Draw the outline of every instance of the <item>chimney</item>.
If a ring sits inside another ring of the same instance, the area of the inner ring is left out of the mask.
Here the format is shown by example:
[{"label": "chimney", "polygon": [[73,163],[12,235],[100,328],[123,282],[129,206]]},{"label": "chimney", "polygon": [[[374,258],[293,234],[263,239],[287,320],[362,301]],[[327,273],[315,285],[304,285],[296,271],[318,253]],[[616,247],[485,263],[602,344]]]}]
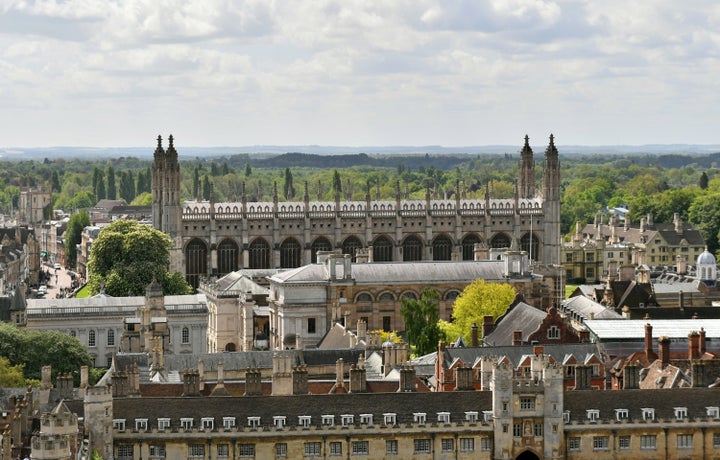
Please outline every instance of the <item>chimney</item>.
[{"label": "chimney", "polygon": [[89,379],[89,369],[87,365],[83,365],[85,366],[81,366],[80,373],[80,389],[84,389],[88,387]]},{"label": "chimney", "polygon": [[244,396],[260,396],[263,394],[262,391],[261,372],[257,369],[251,369],[247,368],[245,376],[245,391]]},{"label": "chimney", "polygon": [[471,346],[473,347],[477,347],[479,346],[478,333],[478,328],[477,324],[473,321],[471,328]]},{"label": "chimney", "polygon": [[708,382],[707,370],[706,362],[702,360],[692,360],[690,364],[691,364],[691,373],[692,387],[695,388],[706,387],[713,382]]},{"label": "chimney", "polygon": [[705,354],[706,350],[706,332],[703,327],[702,329],[701,327],[699,334],[699,352],[701,356]]},{"label": "chimney", "polygon": [[700,347],[700,336],[698,332],[694,331],[688,334],[688,359],[690,360],[699,359],[700,355],[699,349]]},{"label": "chimney", "polygon": [[292,364],[292,357],[291,352],[283,351],[278,351],[273,354],[272,394],[273,395],[289,395],[293,394]]},{"label": "chimney", "polygon": [[183,392],[182,396],[186,397],[195,396],[199,396],[200,394],[199,381],[200,383],[200,374],[198,370],[185,370],[183,373]]},{"label": "chimney", "polygon": [[669,364],[670,356],[670,341],[669,337],[665,336],[658,337],[659,349],[659,359],[661,360],[661,364],[663,369]]},{"label": "chimney", "polygon": [[513,331],[513,338],[512,345],[514,346],[518,346],[522,345],[522,331]]},{"label": "chimney", "polygon": [[301,395],[308,394],[308,373],[305,366],[299,366],[294,368],[292,372],[292,395]]},{"label": "chimney", "polygon": [[344,267],[343,266],[344,271],[344,277],[347,281],[348,280],[352,279],[352,264],[351,255],[347,254],[343,254],[344,259],[343,261]]},{"label": "chimney", "polygon": [[647,225],[650,227],[654,225],[653,219],[653,215],[652,213],[648,213],[647,216]]},{"label": "chimney", "polygon": [[473,370],[471,367],[467,367],[463,366],[455,369],[456,377],[456,382],[455,391],[469,391],[474,390],[473,383]]},{"label": "chimney", "polygon": [[676,258],[676,266],[678,275],[686,275],[687,273],[687,266],[686,257],[682,255],[678,255]]},{"label": "chimney", "polygon": [[639,365],[635,362],[625,364],[623,371],[623,389],[639,389]]},{"label": "chimney", "polygon": [[72,374],[69,373],[65,374],[59,374],[57,377],[57,386],[58,394],[59,398],[70,400],[73,396],[73,379]]},{"label": "chimney", "polygon": [[217,366],[217,382],[211,393],[211,396],[225,396],[229,395],[228,391],[224,388],[224,364],[223,360],[219,360]]},{"label": "chimney", "polygon": [[42,366],[41,371],[41,388],[44,389],[48,389],[52,388],[51,377],[51,373],[52,369],[51,366],[47,365],[46,366]]},{"label": "chimney", "polygon": [[681,221],[679,213],[674,213],[674,218],[673,220],[675,232],[679,234],[682,234],[683,230],[682,229],[682,221]]},{"label": "chimney", "polygon": [[338,358],[336,362],[336,377],[335,388],[344,388],[344,365],[343,358]]},{"label": "chimney", "polygon": [[645,341],[644,339],[646,359],[651,362],[658,358],[653,349],[652,342],[653,344],[652,337],[652,326],[650,323],[646,323],[645,328]]},{"label": "chimney", "polygon": [[537,345],[533,346],[533,354],[536,356],[542,356],[544,352],[544,349],[542,345]]},{"label": "chimney", "polygon": [[129,379],[127,373],[124,371],[112,373],[112,393],[113,397],[124,397],[128,396],[129,392]]},{"label": "chimney", "polygon": [[366,371],[364,366],[358,366],[352,365],[349,372],[350,376],[350,393],[362,393],[366,392],[367,388],[366,379]]},{"label": "chimney", "polygon": [[646,224],[646,220],[645,218],[641,218],[640,223],[639,231],[641,234],[645,232]]},{"label": "chimney", "polygon": [[483,320],[483,338],[486,337],[492,332],[494,324],[492,315],[484,315]]},{"label": "chimney", "polygon": [[414,367],[407,365],[403,365],[400,371],[400,383],[399,387],[398,392],[415,392],[415,372]]},{"label": "chimney", "polygon": [[367,338],[367,324],[366,322],[362,320],[358,320],[357,323],[357,339],[365,341]]}]

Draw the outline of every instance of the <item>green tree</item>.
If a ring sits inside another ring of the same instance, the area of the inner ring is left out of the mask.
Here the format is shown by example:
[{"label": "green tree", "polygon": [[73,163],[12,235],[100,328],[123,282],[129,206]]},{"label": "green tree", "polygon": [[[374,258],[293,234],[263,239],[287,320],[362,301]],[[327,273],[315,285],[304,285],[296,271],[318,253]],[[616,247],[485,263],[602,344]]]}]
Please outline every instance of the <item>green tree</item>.
[{"label": "green tree", "polygon": [[707,174],[703,171],[700,177],[698,182],[698,186],[703,190],[707,190],[709,181]]},{"label": "green tree", "polygon": [[285,196],[287,200],[292,200],[293,196],[295,195],[295,191],[293,183],[293,177],[292,173],[289,168],[285,168],[284,176],[284,185],[283,189]]},{"label": "green tree", "polygon": [[6,357],[13,366],[21,365],[24,369],[24,378],[37,380],[41,379],[41,368],[45,365],[51,365],[53,374],[62,373],[71,373],[79,370],[82,365],[92,366],[92,360],[87,351],[86,347],[75,338],[58,331],[36,331],[25,329],[21,329],[10,323],[0,323],[0,356]]},{"label": "green tree", "polygon": [[20,388],[25,387],[24,368],[23,364],[11,365],[8,358],[0,356],[0,388]]},{"label": "green tree", "polygon": [[113,200],[117,199],[117,193],[115,181],[115,175],[114,168],[109,164],[106,170],[107,181],[107,185],[106,194],[108,199]]},{"label": "green tree", "polygon": [[200,187],[200,183],[199,168],[200,167],[196,166],[193,171],[193,198],[197,198],[199,195]]},{"label": "green tree", "polygon": [[130,204],[130,205],[137,206],[150,206],[152,203],[152,197],[151,193],[145,192],[136,196]]},{"label": "green tree", "polygon": [[61,186],[59,176],[57,170],[53,170],[51,176],[51,183],[52,191],[55,192],[60,192],[61,190]]},{"label": "green tree", "polygon": [[712,253],[716,253],[720,247],[720,242],[718,233],[720,232],[720,193],[710,193],[697,197],[690,206],[688,213],[689,221],[702,233],[709,251]]},{"label": "green tree", "polygon": [[91,248],[88,266],[91,274],[88,284],[91,294],[98,294],[103,283],[106,293],[112,296],[143,295],[147,287],[154,278],[161,284],[166,295],[190,294],[193,290],[184,280],[181,274],[170,273],[168,269],[171,240],[167,235],[153,228],[131,220],[118,220],[102,229]]},{"label": "green tree", "polygon": [[440,330],[438,325],[439,313],[439,294],[433,289],[425,288],[418,300],[403,297],[400,312],[404,319],[406,332],[409,344],[413,346],[416,355],[421,356],[430,353],[436,349],[440,336]]},{"label": "green tree", "polygon": [[202,190],[202,195],[204,200],[208,200],[210,199],[211,191],[211,186],[209,178],[207,174],[206,173],[203,177]]},{"label": "green tree", "polygon": [[96,203],[95,198],[92,192],[86,191],[81,191],[74,195],[70,201],[70,209],[76,210],[79,209],[83,209],[92,207]]},{"label": "green tree", "polygon": [[488,283],[481,279],[477,279],[467,286],[456,300],[453,306],[452,322],[441,322],[441,328],[445,334],[448,341],[454,341],[460,336],[467,338],[471,336],[471,330],[473,322],[481,328],[484,316],[491,315],[496,318],[504,313],[516,295],[514,288],[510,284],[500,283]]},{"label": "green tree", "polygon": [[95,200],[98,201],[106,198],[106,195],[104,179],[102,171],[96,166],[93,170],[93,192],[95,195]]},{"label": "green tree", "polygon": [[249,178],[252,173],[252,168],[250,164],[249,163],[245,163],[245,176]]},{"label": "green tree", "polygon": [[68,262],[71,267],[75,267],[77,263],[77,253],[76,246],[81,243],[83,229],[90,225],[89,213],[85,210],[80,211],[72,214],[68,222],[65,239],[65,248]]},{"label": "green tree", "polygon": [[135,188],[135,183],[132,171],[127,170],[122,172],[120,178],[120,196],[126,203],[130,203],[134,199],[136,195]]},{"label": "green tree", "polygon": [[338,193],[342,193],[342,184],[340,175],[338,170],[334,170],[333,177],[333,191],[337,192]]}]

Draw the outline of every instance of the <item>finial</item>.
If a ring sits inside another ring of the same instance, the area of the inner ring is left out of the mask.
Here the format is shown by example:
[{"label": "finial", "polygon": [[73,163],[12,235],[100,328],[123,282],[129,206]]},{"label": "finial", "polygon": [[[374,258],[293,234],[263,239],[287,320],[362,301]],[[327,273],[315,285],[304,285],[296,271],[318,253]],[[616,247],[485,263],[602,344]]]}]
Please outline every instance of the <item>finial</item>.
[{"label": "finial", "polygon": [[550,137],[550,145],[554,145],[554,136],[551,132]]},{"label": "finial", "polygon": [[529,146],[529,137],[526,133],[525,138],[525,145],[526,147]]},{"label": "finial", "polygon": [[158,135],[157,140],[158,144],[158,148],[161,148],[162,146],[162,139],[161,135]]},{"label": "finial", "polygon": [[169,147],[173,148],[173,136],[174,135],[170,134],[168,139],[169,141]]}]

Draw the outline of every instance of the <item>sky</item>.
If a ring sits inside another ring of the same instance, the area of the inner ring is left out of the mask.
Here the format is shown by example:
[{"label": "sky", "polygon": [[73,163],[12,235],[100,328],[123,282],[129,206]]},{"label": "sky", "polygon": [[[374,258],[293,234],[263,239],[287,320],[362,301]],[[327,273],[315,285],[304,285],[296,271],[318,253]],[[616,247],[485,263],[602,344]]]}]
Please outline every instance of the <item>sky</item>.
[{"label": "sky", "polygon": [[0,147],[94,146],[99,147],[154,147],[157,135],[174,134],[176,146],[316,145],[330,146],[521,145],[527,133],[532,144],[545,145],[551,132],[559,145],[717,144],[720,115],[720,2],[713,0],[610,0],[594,1],[572,0],[295,0],[47,0],[0,0]]}]

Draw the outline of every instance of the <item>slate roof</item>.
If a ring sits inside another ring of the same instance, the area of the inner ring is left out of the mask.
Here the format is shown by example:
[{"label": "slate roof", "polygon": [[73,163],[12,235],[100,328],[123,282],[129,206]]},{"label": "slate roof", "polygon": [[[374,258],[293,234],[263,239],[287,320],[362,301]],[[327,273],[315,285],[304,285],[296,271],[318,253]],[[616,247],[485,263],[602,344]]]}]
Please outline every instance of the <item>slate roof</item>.
[{"label": "slate roof", "polygon": [[616,321],[612,320],[589,320],[584,323],[594,336],[603,341],[644,341],[646,324],[651,324],[653,328],[652,332],[653,338],[667,336],[671,339],[686,339],[689,333],[704,328],[709,342],[714,337],[720,337],[720,320],[712,319],[664,320],[646,319]]},{"label": "slate roof", "polygon": [[[447,366],[457,358],[467,365],[474,365],[482,356],[493,357],[506,357],[514,366],[518,365],[524,356],[533,354],[533,345],[524,345],[520,346],[509,346],[454,348],[445,347],[443,361]],[[543,344],[543,353],[552,357],[558,362],[563,362],[566,356],[572,354],[580,361],[584,362],[588,355],[595,355],[602,360],[602,356],[598,344],[590,343],[581,343],[577,344]],[[424,360],[430,359],[431,355],[436,355],[437,351],[422,358]]]},{"label": "slate roof", "polygon": [[496,326],[492,332],[482,339],[486,345],[493,346],[508,346],[513,344],[513,335],[515,331],[522,331],[522,341],[527,342],[531,334],[537,330],[547,316],[546,312],[524,302],[519,302],[511,308],[497,320]]},{"label": "slate roof", "polygon": [[592,319],[623,319],[621,314],[598,303],[589,298],[582,296],[576,296],[565,300],[562,303],[562,310],[571,312],[585,320]]},{"label": "slate roof", "polygon": [[[417,262],[392,262],[352,264],[352,277],[356,285],[369,284],[412,284],[455,283],[479,278],[491,281],[505,281],[504,273],[505,261],[466,261],[462,262],[448,261],[419,261]],[[311,264],[273,275],[269,279],[274,282],[281,283],[324,283],[329,281],[329,275],[325,266],[320,264]],[[339,281],[344,278],[344,267],[339,263],[336,267],[336,275]]]}]

